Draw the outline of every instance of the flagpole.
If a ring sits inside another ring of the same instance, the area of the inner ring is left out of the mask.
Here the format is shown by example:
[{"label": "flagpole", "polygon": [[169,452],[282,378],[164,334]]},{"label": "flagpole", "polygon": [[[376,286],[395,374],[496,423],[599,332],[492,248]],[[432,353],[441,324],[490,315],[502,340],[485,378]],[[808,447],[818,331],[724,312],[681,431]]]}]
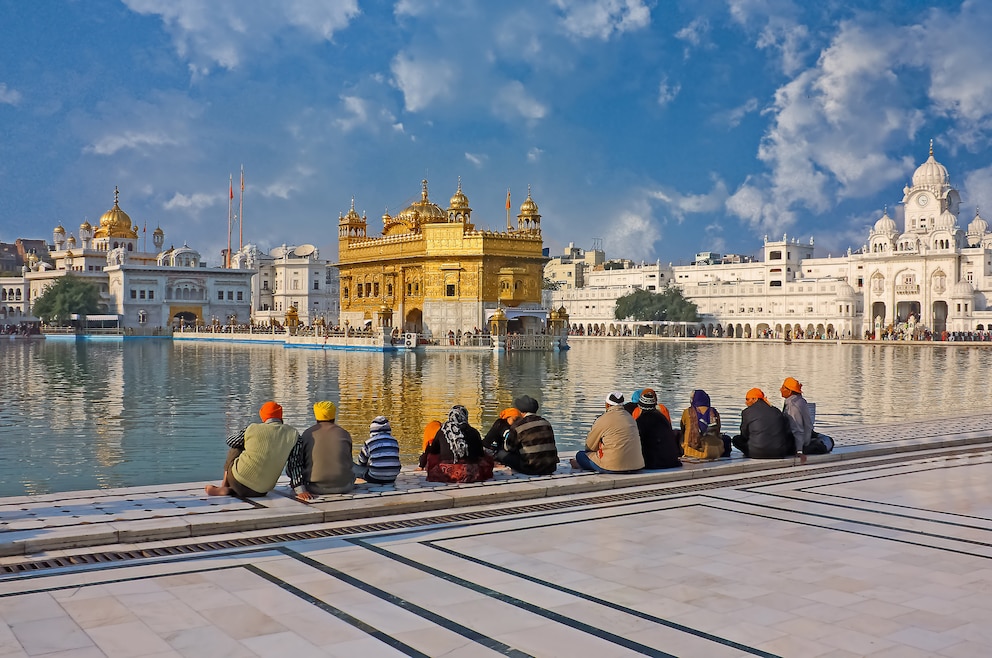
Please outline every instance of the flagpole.
[{"label": "flagpole", "polygon": [[243,201],[245,185],[244,184],[244,167],[242,163],[241,170],[241,188],[240,192],[238,221],[239,223],[239,252],[243,247]]},{"label": "flagpole", "polygon": [[507,231],[510,232],[511,230],[510,216],[511,202],[510,189],[508,186],[506,201],[506,209]]},{"label": "flagpole", "polygon": [[233,175],[231,173],[229,183],[229,204],[228,227],[228,243],[226,255],[226,262],[225,267],[230,269],[231,263],[231,242],[232,224],[233,202]]}]

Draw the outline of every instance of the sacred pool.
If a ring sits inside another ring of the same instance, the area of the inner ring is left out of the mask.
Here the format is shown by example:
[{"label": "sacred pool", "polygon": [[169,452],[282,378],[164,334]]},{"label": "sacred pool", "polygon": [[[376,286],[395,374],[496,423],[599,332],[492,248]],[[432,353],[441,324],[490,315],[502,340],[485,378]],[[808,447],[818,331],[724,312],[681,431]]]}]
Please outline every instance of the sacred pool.
[{"label": "sacred pool", "polygon": [[842,425],[892,423],[973,413],[987,408],[992,350],[978,346],[754,342],[710,340],[667,341],[591,339],[575,340],[567,353],[410,352],[386,353],[306,350],[267,345],[223,344],[149,339],[120,342],[73,342],[34,340],[0,340],[0,496],[178,482],[219,480],[226,449],[224,438],[257,418],[257,408],[270,398],[284,406],[286,421],[301,430],[313,423],[311,403],[326,398],[338,403],[338,422],[352,433],[357,452],[373,416],[386,414],[402,447],[404,463],[413,463],[419,455],[423,424],[432,419],[444,420],[452,403],[465,404],[473,424],[484,434],[501,409],[511,405],[514,397],[524,392],[542,401],[540,412],[554,424],[562,458],[582,447],[586,431],[603,408],[603,399],[614,388],[627,394],[646,386],[655,388],[676,422],[693,389],[704,388],[723,417],[723,431],[733,434],[737,429],[745,391],[754,385],[764,389],[772,405],[781,405],[778,388],[785,375],[801,380],[808,399],[817,403],[817,428],[826,431]]}]

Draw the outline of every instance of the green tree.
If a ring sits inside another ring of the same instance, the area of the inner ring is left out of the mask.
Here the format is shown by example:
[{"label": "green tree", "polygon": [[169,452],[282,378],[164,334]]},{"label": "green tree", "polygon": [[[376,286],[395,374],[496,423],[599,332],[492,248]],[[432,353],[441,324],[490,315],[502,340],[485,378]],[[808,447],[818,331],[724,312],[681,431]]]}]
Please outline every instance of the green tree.
[{"label": "green tree", "polygon": [[661,321],[694,322],[698,321],[697,305],[685,298],[678,286],[668,285],[660,294],[640,289],[619,298],[616,303],[615,318],[619,320],[632,319],[636,321]]},{"label": "green tree", "polygon": [[561,282],[553,280],[547,277],[543,277],[542,289],[556,291],[560,289],[562,284]]},{"label": "green tree", "polygon": [[38,297],[32,306],[32,313],[48,324],[55,323],[62,324],[67,323],[72,314],[96,314],[99,309],[99,292],[96,286],[72,275],[67,275],[59,278]]}]

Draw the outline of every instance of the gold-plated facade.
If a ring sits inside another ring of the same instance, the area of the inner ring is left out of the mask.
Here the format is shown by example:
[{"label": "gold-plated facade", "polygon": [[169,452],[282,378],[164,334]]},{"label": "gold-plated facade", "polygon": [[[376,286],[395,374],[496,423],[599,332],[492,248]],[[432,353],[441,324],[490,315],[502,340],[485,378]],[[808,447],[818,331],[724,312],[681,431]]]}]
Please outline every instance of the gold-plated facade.
[{"label": "gold-plated facade", "polygon": [[350,211],[339,217],[339,257],[341,318],[356,326],[379,320],[384,306],[392,313],[391,325],[405,331],[438,335],[451,331],[468,331],[486,326],[486,309],[540,305],[544,262],[539,209],[529,193],[518,214],[516,228],[498,231],[476,229],[472,219],[472,210],[460,182],[446,210],[430,201],[425,179],[422,183],[421,198],[394,216],[384,213],[382,236],[370,237],[367,233],[367,217],[356,212],[353,199]]}]

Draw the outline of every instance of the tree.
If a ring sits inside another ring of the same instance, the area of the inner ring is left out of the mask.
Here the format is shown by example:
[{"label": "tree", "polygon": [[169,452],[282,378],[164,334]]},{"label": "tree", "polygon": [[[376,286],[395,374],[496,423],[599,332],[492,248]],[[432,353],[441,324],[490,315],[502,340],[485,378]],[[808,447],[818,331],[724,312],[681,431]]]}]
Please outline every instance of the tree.
[{"label": "tree", "polygon": [[679,288],[673,285],[669,285],[660,294],[640,289],[619,298],[616,303],[615,318],[619,320],[632,319],[636,321],[659,321],[692,322],[698,321],[697,307],[694,303],[686,299]]},{"label": "tree", "polygon": [[72,275],[67,275],[59,278],[38,297],[32,306],[32,313],[48,324],[55,323],[66,323],[72,314],[96,314],[99,309],[99,292],[96,286]]},{"label": "tree", "polygon": [[549,290],[556,291],[561,289],[562,282],[556,281],[551,279],[547,277],[543,277],[542,288],[544,290]]}]

